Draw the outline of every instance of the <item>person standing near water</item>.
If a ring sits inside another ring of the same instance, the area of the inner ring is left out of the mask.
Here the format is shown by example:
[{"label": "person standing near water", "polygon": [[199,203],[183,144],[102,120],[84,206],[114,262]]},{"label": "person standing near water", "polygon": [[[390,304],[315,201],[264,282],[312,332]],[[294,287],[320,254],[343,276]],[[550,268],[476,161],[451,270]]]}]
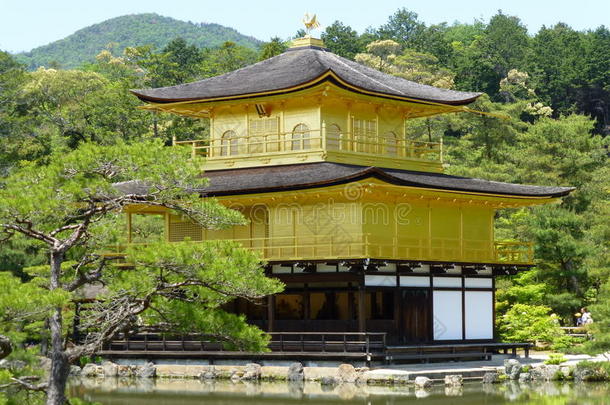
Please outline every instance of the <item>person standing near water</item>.
[{"label": "person standing near water", "polygon": [[587,308],[583,308],[582,310],[581,325],[585,326],[586,325],[593,323],[593,319],[590,312],[589,312]]}]

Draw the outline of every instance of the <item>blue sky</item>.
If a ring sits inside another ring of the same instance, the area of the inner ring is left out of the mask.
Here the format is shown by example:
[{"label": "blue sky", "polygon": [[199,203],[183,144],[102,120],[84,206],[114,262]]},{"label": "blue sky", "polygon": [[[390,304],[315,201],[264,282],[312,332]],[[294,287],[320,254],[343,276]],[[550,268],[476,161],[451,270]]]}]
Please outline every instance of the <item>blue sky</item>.
[{"label": "blue sky", "polygon": [[279,1],[274,0],[102,0],[0,0],[0,49],[14,52],[26,50],[60,39],[83,27],[125,14],[151,12],[187,21],[200,22],[212,22],[236,28],[240,32],[266,41],[273,36],[288,38],[301,27],[300,19],[305,12],[317,13],[322,25],[329,25],[337,19],[361,32],[368,26],[375,27],[385,22],[388,16],[402,6],[419,14],[420,19],[429,24],[443,22],[471,22],[476,18],[486,21],[500,9],[506,14],[519,16],[531,33],[535,33],[542,25],[552,25],[560,21],[568,24],[578,30],[588,29],[610,24],[610,0],[513,0],[509,1],[493,0],[418,0],[380,0],[376,1],[340,0]]}]

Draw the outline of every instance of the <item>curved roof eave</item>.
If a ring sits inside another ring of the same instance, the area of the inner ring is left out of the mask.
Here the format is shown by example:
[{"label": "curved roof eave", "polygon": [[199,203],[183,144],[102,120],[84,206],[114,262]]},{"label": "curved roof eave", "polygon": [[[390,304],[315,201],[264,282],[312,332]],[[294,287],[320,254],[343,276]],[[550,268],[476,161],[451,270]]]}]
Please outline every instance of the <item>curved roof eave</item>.
[{"label": "curved roof eave", "polygon": [[420,98],[402,96],[388,93],[376,92],[365,89],[341,79],[336,73],[330,69],[312,81],[303,83],[287,88],[278,89],[265,92],[261,92],[238,94],[206,98],[161,99],[145,95],[141,93],[136,89],[130,89],[129,91],[141,100],[147,102],[165,105],[182,105],[198,103],[204,103],[229,100],[235,100],[266,96],[271,96],[291,93],[313,87],[328,81],[335,81],[338,86],[360,94],[413,103],[437,106],[461,106],[469,104],[475,101],[484,93],[474,93],[475,95],[470,98],[457,101],[433,101]]},{"label": "curved roof eave", "polygon": [[[498,182],[433,173],[408,171],[397,169],[387,169],[375,167],[367,167],[323,162],[281,166],[284,170],[274,173],[269,168],[232,169],[224,171],[216,171],[205,173],[204,177],[210,178],[210,185],[200,192],[210,196],[218,196],[252,194],[310,189],[345,184],[369,178],[375,178],[393,185],[451,192],[465,193],[477,195],[509,198],[528,199],[552,199],[562,197],[576,189],[572,187],[558,187],[532,186]],[[305,172],[308,166],[314,169],[328,169],[335,173],[342,172],[339,176],[325,175],[316,178],[310,178]],[[263,182],[252,182],[252,178],[247,174],[261,172],[265,177]],[[244,176],[244,184],[256,184],[256,187],[239,187],[240,182],[239,175]],[[227,184],[223,184],[225,175],[230,180]],[[289,179],[281,178],[289,171]],[[290,166],[294,166],[295,172],[290,171]]]},{"label": "curved roof eave", "polygon": [[286,93],[317,84],[324,80],[331,78],[350,90],[374,96],[420,103],[428,103],[440,105],[462,105],[474,102],[482,93],[456,91],[420,84],[370,68],[326,51],[316,49],[306,48],[298,51],[286,52],[261,62],[221,75],[189,83],[152,89],[132,89],[131,92],[143,101],[162,104],[205,102]]}]

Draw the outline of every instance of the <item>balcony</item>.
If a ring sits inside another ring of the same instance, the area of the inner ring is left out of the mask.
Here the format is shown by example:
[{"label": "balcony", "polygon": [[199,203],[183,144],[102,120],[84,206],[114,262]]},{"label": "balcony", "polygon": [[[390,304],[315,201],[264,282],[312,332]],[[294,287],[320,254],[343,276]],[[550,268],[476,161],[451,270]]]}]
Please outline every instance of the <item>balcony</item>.
[{"label": "balcony", "polygon": [[226,139],[177,141],[173,141],[173,145],[187,145],[191,147],[192,156],[201,156],[206,158],[206,168],[211,170],[227,168],[249,167],[270,164],[276,165],[320,161],[330,161],[345,163],[430,171],[441,171],[442,163],[442,142],[428,142],[400,139],[396,137],[363,136],[351,133],[337,133],[323,129],[321,130],[308,130],[302,133],[286,132],[261,133],[245,136],[234,136]]},{"label": "balcony", "polygon": [[[436,238],[415,244],[407,244],[391,238],[384,241],[380,240],[378,235],[366,234],[339,236],[268,237],[264,238],[234,239],[245,247],[259,252],[264,260],[269,261],[343,260],[348,259],[364,259],[434,261],[477,263],[490,263],[512,265],[533,265],[533,247],[531,243],[519,242],[495,242],[492,247],[486,242]],[[120,255],[125,249],[125,245],[116,245],[109,248],[105,255]]]}]

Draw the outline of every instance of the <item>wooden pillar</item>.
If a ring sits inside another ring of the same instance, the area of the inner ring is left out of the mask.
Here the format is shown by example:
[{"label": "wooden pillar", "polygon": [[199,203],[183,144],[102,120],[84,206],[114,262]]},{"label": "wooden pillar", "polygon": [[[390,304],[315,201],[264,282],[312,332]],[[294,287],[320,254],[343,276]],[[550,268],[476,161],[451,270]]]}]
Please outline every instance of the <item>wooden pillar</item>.
[{"label": "wooden pillar", "polygon": [[350,289],[348,292],[348,311],[349,327],[349,331],[353,331],[354,329],[354,322],[353,322],[357,317],[357,313],[355,303],[355,296],[354,291],[351,290],[352,286],[350,282],[349,285],[348,283]]},{"label": "wooden pillar", "polygon": [[267,298],[267,332],[272,332],[274,331],[275,309],[275,296],[270,294]]},{"label": "wooden pillar", "polygon": [[[492,323],[493,327],[492,336],[493,341],[496,342],[498,339],[498,332],[496,326],[496,301],[495,303],[496,289],[495,276],[492,275]],[[528,356],[527,348],[525,357],[527,358]]]},{"label": "wooden pillar", "polygon": [[130,245],[132,242],[132,214],[133,213],[129,212],[125,215],[127,215],[127,241]]},{"label": "wooden pillar", "polygon": [[307,284],[305,284],[305,288],[302,297],[303,295],[303,324],[305,325],[309,325],[311,317],[310,310],[310,292],[309,292]]},{"label": "wooden pillar", "polygon": [[165,224],[165,240],[166,242],[170,242],[170,214],[171,213],[167,212],[164,214]]},{"label": "wooden pillar", "polygon": [[394,328],[396,336],[393,338],[398,341],[402,341],[402,337],[404,336],[403,324],[402,319],[402,308],[400,296],[400,290],[397,286],[394,290],[394,304],[393,302],[394,308]]},{"label": "wooden pillar", "polygon": [[366,322],[365,315],[366,317],[365,304],[365,299],[366,297],[364,285],[360,285],[358,291],[358,332],[366,332]]}]

